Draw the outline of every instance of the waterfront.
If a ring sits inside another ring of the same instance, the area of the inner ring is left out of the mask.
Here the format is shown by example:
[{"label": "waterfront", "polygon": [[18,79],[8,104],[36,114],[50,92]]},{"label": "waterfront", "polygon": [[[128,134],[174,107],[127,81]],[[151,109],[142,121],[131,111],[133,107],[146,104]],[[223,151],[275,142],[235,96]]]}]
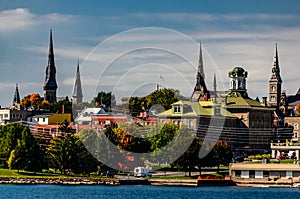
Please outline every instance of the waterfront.
[{"label": "waterfront", "polygon": [[232,199],[237,198],[270,198],[274,199],[281,198],[285,198],[289,196],[300,194],[300,189],[290,188],[264,188],[242,187],[183,187],[161,186],[83,186],[85,185],[76,186],[41,185],[0,185],[0,198],[44,198],[57,198],[55,199],[64,198],[66,199],[71,198],[115,198],[119,199],[124,198],[154,198],[158,199],[162,198],[166,199],[173,198],[220,198],[224,199],[228,198]]}]

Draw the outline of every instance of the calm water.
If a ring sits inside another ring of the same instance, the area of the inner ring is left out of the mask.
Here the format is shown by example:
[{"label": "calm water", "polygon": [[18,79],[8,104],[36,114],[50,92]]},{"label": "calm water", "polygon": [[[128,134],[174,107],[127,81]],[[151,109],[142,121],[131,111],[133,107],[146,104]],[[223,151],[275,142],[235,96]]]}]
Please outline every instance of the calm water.
[{"label": "calm water", "polygon": [[278,188],[261,188],[239,187],[184,187],[150,186],[69,186],[47,185],[0,185],[0,198],[10,199],[15,198],[21,199],[22,198],[40,198],[44,199],[53,198],[57,199],[62,198],[66,199],[71,198],[79,199],[88,198],[124,198],[128,199],[133,198],[154,198],[159,199],[182,198],[202,198],[200,199],[211,198],[232,199],[236,198],[240,199],[261,198],[281,199],[290,197],[291,198],[298,198],[300,193],[300,189]]}]

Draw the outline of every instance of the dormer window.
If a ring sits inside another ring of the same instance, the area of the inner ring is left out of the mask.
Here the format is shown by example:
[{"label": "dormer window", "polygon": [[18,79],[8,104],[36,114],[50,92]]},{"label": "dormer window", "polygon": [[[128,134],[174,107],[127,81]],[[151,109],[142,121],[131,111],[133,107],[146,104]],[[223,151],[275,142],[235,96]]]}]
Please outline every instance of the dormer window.
[{"label": "dormer window", "polygon": [[176,114],[177,113],[181,113],[181,109],[180,106],[174,106],[174,113]]}]

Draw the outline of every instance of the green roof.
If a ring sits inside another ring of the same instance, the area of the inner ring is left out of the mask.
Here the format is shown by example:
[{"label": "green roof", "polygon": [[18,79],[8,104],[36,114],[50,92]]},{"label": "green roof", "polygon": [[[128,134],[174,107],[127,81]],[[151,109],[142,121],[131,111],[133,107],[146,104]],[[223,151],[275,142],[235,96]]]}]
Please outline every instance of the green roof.
[{"label": "green roof", "polygon": [[[186,101],[178,101],[172,104],[172,108],[161,113],[157,116],[164,117],[188,117],[207,116],[214,116],[215,114],[214,108],[216,105],[211,101],[202,101],[198,102]],[[220,110],[221,116],[232,117],[237,117],[222,107],[220,105]],[[174,113],[173,108],[173,107],[178,105],[182,107],[184,109],[179,113]]]},{"label": "green roof", "polygon": [[226,106],[229,107],[245,107],[243,108],[259,107],[263,108],[265,107],[264,104],[258,101],[248,98],[244,98],[240,96],[234,97],[236,96],[228,96],[227,98],[227,102]]}]

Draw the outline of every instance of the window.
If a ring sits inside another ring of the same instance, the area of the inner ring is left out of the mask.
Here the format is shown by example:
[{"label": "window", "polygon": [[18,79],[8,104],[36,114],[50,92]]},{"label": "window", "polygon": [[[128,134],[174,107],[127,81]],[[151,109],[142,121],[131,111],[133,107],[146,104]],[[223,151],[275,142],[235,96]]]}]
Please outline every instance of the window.
[{"label": "window", "polygon": [[43,122],[45,122],[45,118],[43,118]]},{"label": "window", "polygon": [[298,138],[298,131],[295,131],[294,134],[294,138]]},{"label": "window", "polygon": [[8,118],[8,114],[4,114],[4,118]]},{"label": "window", "polygon": [[276,86],[272,86],[271,89],[272,92],[274,92],[276,88],[274,87]]},{"label": "window", "polygon": [[295,123],[294,126],[294,130],[298,130],[298,123]]},{"label": "window", "polygon": [[271,102],[275,102],[275,96],[271,96]]},{"label": "window", "polygon": [[189,122],[189,128],[191,128],[192,130],[193,126],[193,121],[191,119]]},{"label": "window", "polygon": [[180,113],[181,112],[180,107],[181,106],[174,106],[174,113]]}]

